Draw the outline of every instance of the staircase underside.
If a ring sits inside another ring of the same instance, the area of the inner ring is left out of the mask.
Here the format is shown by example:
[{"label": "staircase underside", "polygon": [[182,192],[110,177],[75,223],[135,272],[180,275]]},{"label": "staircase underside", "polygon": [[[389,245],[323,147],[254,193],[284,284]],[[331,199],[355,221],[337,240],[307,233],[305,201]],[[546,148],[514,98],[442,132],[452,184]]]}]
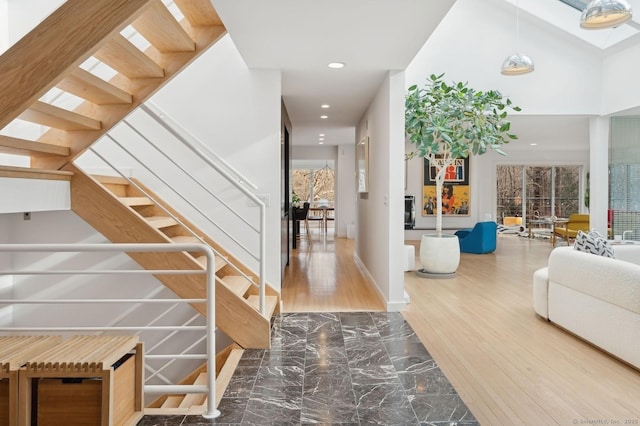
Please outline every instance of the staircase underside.
[{"label": "staircase underside", "polygon": [[[0,152],[30,156],[32,169],[57,170],[74,159],[224,35],[226,31],[209,0],[174,0],[180,17],[174,16],[160,0],[67,0],[63,5],[0,57],[0,94],[0,130],[16,120],[27,121],[49,128],[34,141],[4,134],[0,135]],[[55,99],[58,91],[69,93],[84,100],[76,108],[68,110],[46,100]],[[112,70],[113,77],[105,79],[88,69],[88,62],[106,65]],[[148,42],[135,44],[121,34],[134,32]]]}]

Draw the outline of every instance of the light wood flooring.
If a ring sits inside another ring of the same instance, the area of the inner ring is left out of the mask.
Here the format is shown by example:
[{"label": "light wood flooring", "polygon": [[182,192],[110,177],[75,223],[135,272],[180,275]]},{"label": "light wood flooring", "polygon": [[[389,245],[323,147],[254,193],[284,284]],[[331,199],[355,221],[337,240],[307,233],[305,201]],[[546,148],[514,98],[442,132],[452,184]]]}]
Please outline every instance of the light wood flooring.
[{"label": "light wood flooring", "polygon": [[[528,239],[510,235],[500,236],[496,253],[485,255],[462,254],[456,278],[445,280],[423,279],[410,272],[405,273],[405,287],[412,300],[403,314],[474,415],[484,425],[546,425],[603,424],[640,425],[640,372],[628,366],[535,315],[531,305],[532,271],[545,265],[551,246],[548,240]],[[325,241],[319,234],[308,244],[303,241],[293,253],[282,290],[285,312],[367,310],[382,310],[383,306],[353,261],[353,241],[329,235]]]},{"label": "light wood flooring", "polygon": [[325,235],[315,227],[311,227],[309,236],[303,232],[298,242],[298,248],[292,252],[289,265],[285,271],[285,278],[282,286],[281,297],[285,312],[336,312],[359,311],[383,311],[385,308],[377,293],[355,264],[353,258],[354,240],[334,237],[334,230],[330,227]]}]

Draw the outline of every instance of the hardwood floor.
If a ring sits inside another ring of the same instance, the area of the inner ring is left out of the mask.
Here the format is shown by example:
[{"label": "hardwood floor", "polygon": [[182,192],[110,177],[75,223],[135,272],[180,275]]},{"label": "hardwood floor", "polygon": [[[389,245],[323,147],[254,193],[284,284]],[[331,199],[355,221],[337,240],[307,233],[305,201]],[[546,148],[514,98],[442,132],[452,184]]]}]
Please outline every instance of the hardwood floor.
[{"label": "hardwood floor", "polygon": [[337,312],[360,311],[384,311],[384,305],[377,292],[363,275],[353,261],[354,240],[343,238],[336,238],[331,227],[325,236],[316,227],[311,227],[310,240],[304,232],[298,242],[298,248],[292,251],[290,265],[286,269],[281,295],[285,312]]},{"label": "hardwood floor", "polygon": [[[507,425],[640,424],[640,372],[630,367],[535,315],[531,305],[531,284],[533,271],[545,265],[551,246],[548,241],[527,239],[514,236],[500,236],[496,253],[487,255],[462,254],[460,266],[455,278],[447,280],[420,279],[412,272],[405,273],[405,288],[411,298],[405,317],[480,423],[486,425]],[[382,306],[352,260],[353,241],[341,238],[330,238],[326,243],[313,240],[309,251],[303,241],[288,270],[283,287],[284,308],[286,312],[361,310],[381,310]]]}]

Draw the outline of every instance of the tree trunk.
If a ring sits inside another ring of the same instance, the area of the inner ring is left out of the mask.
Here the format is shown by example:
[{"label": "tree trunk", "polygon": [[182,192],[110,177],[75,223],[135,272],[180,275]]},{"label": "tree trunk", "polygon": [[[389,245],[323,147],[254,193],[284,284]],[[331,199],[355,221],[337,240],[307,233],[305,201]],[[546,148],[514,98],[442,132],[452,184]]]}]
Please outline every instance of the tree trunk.
[{"label": "tree trunk", "polygon": [[452,158],[448,158],[442,159],[444,162],[442,166],[438,167],[436,162],[434,157],[434,159],[429,159],[429,161],[436,165],[436,171],[437,171],[435,180],[436,182],[436,235],[441,238],[442,234],[442,191],[446,173],[448,166],[452,164],[453,160]]}]

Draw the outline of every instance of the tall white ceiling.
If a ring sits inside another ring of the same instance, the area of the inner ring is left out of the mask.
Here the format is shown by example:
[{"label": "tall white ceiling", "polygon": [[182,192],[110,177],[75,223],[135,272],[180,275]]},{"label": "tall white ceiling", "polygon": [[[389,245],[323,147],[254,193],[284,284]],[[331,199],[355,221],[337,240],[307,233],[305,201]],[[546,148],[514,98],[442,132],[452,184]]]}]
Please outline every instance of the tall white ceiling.
[{"label": "tall white ceiling", "polygon": [[[520,116],[513,116],[513,128],[525,141],[542,145],[548,140],[548,149],[558,149],[558,140],[564,140],[564,148],[579,149],[588,147],[588,117],[602,114],[603,65],[608,57],[640,43],[636,21],[617,29],[591,31],[579,29],[580,12],[556,0],[302,0],[212,0],[248,67],[281,69],[283,98],[292,122],[294,145],[318,145],[320,132],[325,134],[325,145],[354,143],[354,128],[372,99],[387,72],[407,69],[407,81],[425,77],[431,72],[445,72],[450,79],[467,81],[482,89],[497,89],[512,97],[524,110]],[[501,62],[516,49],[525,51],[536,62],[536,72],[524,76],[506,77],[499,74]],[[327,69],[327,64],[334,61],[344,62],[347,66],[341,70]],[[640,0],[630,0],[640,12]],[[324,103],[331,105],[326,111],[319,107]],[[325,113],[328,119],[319,119]]]}]

